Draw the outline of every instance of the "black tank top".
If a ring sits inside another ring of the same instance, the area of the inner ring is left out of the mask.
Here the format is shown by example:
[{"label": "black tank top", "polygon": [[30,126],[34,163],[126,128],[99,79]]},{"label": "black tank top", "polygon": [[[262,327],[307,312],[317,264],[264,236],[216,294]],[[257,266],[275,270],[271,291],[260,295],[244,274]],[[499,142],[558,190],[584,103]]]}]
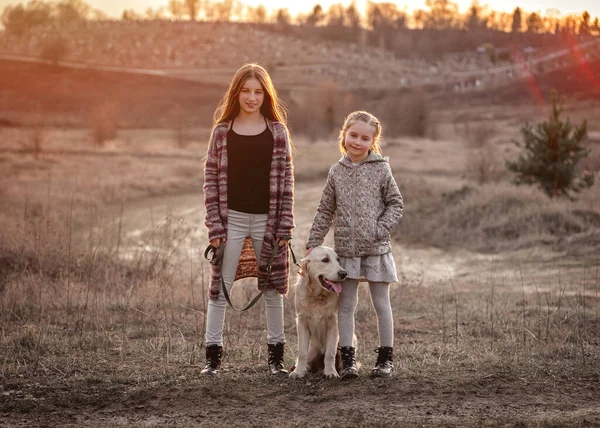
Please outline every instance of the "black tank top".
[{"label": "black tank top", "polygon": [[265,214],[269,213],[270,185],[270,171],[274,145],[272,133],[268,127],[260,134],[252,135],[241,135],[233,131],[233,123],[227,135],[228,175],[228,208],[236,211],[253,214]]}]

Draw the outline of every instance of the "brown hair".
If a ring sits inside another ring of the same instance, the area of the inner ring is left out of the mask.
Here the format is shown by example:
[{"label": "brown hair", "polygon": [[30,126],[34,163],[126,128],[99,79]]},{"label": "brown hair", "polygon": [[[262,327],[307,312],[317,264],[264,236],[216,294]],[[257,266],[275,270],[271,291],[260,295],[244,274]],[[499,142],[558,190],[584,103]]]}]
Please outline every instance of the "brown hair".
[{"label": "brown hair", "polygon": [[246,81],[253,78],[259,81],[265,93],[265,99],[261,107],[261,113],[268,119],[281,122],[287,127],[287,110],[285,106],[278,96],[277,92],[267,71],[259,65],[254,63],[249,63],[244,65],[237,71],[233,77],[228,90],[222,98],[214,114],[213,121],[213,125],[222,122],[234,119],[240,111],[240,107],[238,101],[241,90]]},{"label": "brown hair", "polygon": [[344,124],[339,134],[339,146],[342,154],[347,154],[347,149],[345,146],[345,135],[348,129],[357,122],[363,122],[374,127],[375,128],[375,132],[372,145],[370,149],[376,153],[381,154],[380,140],[381,138],[382,128],[378,119],[370,113],[365,111],[354,111],[347,116],[344,122]]}]

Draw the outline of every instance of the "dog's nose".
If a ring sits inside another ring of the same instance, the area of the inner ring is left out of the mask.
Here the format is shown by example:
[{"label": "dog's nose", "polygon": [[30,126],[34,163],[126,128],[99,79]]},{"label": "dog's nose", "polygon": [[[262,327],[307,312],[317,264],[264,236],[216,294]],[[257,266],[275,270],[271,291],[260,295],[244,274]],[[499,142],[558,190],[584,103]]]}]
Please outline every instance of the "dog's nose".
[{"label": "dog's nose", "polygon": [[338,270],[338,274],[339,278],[343,280],[344,279],[347,277],[347,272],[343,270],[339,271]]}]

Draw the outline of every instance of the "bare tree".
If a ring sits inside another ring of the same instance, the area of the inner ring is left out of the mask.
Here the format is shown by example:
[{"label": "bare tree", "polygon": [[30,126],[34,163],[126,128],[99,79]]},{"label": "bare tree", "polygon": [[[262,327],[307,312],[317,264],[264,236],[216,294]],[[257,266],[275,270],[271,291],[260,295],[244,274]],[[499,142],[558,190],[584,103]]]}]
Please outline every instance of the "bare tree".
[{"label": "bare tree", "polygon": [[77,21],[86,20],[89,16],[92,10],[89,4],[86,3],[82,0],[63,0],[56,5],[57,17],[61,21],[68,22],[73,21]]},{"label": "bare tree", "polygon": [[425,22],[424,28],[439,29],[448,29],[453,28],[456,26],[458,19],[458,4],[449,0],[426,0],[425,3],[430,10],[430,11]]},{"label": "bare tree", "polygon": [[403,11],[399,10],[395,3],[380,3],[368,2],[367,5],[366,19],[367,25],[371,27],[374,33],[378,36],[380,44],[384,47],[386,46],[390,47],[396,42],[398,30],[406,28],[406,17]]},{"label": "bare tree", "polygon": [[570,35],[575,34],[576,30],[577,24],[576,18],[573,16],[566,16],[563,21],[562,32],[564,34]]},{"label": "bare tree", "polygon": [[248,7],[246,12],[247,18],[250,22],[259,23],[265,23],[267,20],[267,11],[264,5],[261,4],[256,7]]},{"label": "bare tree", "polygon": [[559,10],[555,8],[551,8],[546,11],[545,15],[542,19],[544,24],[544,32],[549,33],[557,33],[560,28],[560,18],[561,14]]},{"label": "bare tree", "polygon": [[165,15],[165,11],[164,7],[159,7],[155,9],[151,8],[147,8],[144,13],[146,19],[153,20],[157,20],[164,19]]},{"label": "bare tree", "polygon": [[535,12],[534,12],[529,15],[528,16],[526,22],[527,27],[527,31],[531,33],[541,33],[543,30],[544,26],[541,18],[539,14]]},{"label": "bare tree", "polygon": [[345,18],[345,10],[344,6],[340,3],[335,3],[330,6],[327,11],[326,15],[327,25],[335,27],[340,27],[344,26]]},{"label": "bare tree", "polygon": [[506,32],[511,30],[512,18],[512,14],[505,12],[498,12],[491,10],[493,11],[489,11],[485,18],[486,24],[488,29],[493,30],[499,31]]},{"label": "bare tree", "polygon": [[476,31],[487,27],[487,19],[483,17],[484,8],[480,4],[478,0],[474,0],[471,4],[466,19],[465,26],[467,30],[472,31]]},{"label": "bare tree", "polygon": [[306,24],[311,25],[317,25],[322,22],[325,18],[325,14],[321,5],[320,4],[316,4],[313,8],[311,13],[308,16],[306,20]]},{"label": "bare tree", "polygon": [[291,24],[291,19],[292,19],[288,9],[286,8],[281,8],[277,10],[276,16],[276,20],[277,24],[283,25],[286,26]]},{"label": "bare tree", "polygon": [[586,11],[584,11],[580,19],[579,30],[579,34],[584,35],[588,35],[590,32],[590,21],[591,17],[589,13]]},{"label": "bare tree", "polygon": [[239,3],[237,3],[233,0],[223,0],[222,2],[209,4],[206,5],[206,10],[207,18],[215,20],[219,22],[229,22],[239,7]]},{"label": "bare tree", "polygon": [[593,22],[591,29],[591,30],[595,35],[599,36],[600,34],[600,22],[598,17],[596,17]]},{"label": "bare tree", "polygon": [[356,6],[356,2],[353,0],[351,4],[347,8],[345,12],[345,22],[348,27],[353,28],[359,28],[361,21],[361,16]]},{"label": "bare tree", "polygon": [[182,0],[169,0],[168,6],[168,10],[172,17],[176,20],[181,20],[185,14],[185,6]]},{"label": "bare tree", "polygon": [[121,19],[124,21],[132,21],[139,20],[143,19],[142,15],[141,15],[134,10],[132,9],[124,9],[121,15]]},{"label": "bare tree", "polygon": [[514,33],[521,32],[522,24],[522,13],[521,9],[518,7],[514,9],[512,19],[511,31]]},{"label": "bare tree", "polygon": [[189,16],[190,20],[194,21],[198,18],[197,17],[200,7],[200,0],[184,0],[184,6],[188,16]]},{"label": "bare tree", "polygon": [[6,6],[3,11],[0,20],[6,31],[13,34],[20,35],[39,25],[43,25],[52,19],[53,10],[50,4],[37,1],[32,1],[25,6],[21,4],[14,6]]}]

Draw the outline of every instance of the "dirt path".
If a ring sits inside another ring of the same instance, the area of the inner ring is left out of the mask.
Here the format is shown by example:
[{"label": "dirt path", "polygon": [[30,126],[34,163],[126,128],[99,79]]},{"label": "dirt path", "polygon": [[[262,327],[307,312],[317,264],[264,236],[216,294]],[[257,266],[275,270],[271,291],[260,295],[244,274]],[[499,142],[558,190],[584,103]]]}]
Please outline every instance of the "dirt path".
[{"label": "dirt path", "polygon": [[[160,235],[168,222],[175,224],[185,237],[179,246],[178,259],[184,262],[189,258],[189,249],[204,248],[207,244],[207,236],[203,221],[205,213],[202,195],[181,195],[148,199],[125,205],[120,219],[121,225],[121,245],[124,253],[136,254],[142,247],[147,251],[153,251],[152,243],[160,241]],[[489,269],[489,263],[496,257],[462,251],[449,252],[434,248],[404,248],[397,243],[394,252],[399,271],[405,279],[425,284],[448,279],[449,275],[456,277],[480,275],[482,269]],[[294,231],[293,249],[299,257],[303,254],[303,246],[307,239],[314,213],[319,201],[322,181],[296,183],[295,200],[296,227]],[[115,207],[110,224],[109,235],[115,236],[119,223],[119,207]],[[325,241],[325,245],[333,246],[331,232]]]},{"label": "dirt path", "polygon": [[[531,248],[509,254],[480,254],[461,249],[446,250],[432,247],[405,247],[396,242],[394,246],[394,254],[400,278],[408,283],[428,287],[451,280],[458,280],[463,284],[481,283],[483,278],[499,271],[512,278],[504,284],[520,292],[522,284],[516,275],[527,273],[535,274],[539,286],[543,289],[546,279],[553,279],[560,268],[565,279],[571,274],[576,276],[581,269],[580,263],[568,263],[560,260],[560,254],[553,254],[541,248]],[[128,254],[133,258],[142,250],[150,252],[165,244],[164,239],[177,241],[174,262],[186,262],[208,244],[206,229],[203,223],[205,213],[202,194],[186,194],[177,196],[150,198],[123,206],[123,213],[119,214],[119,206],[113,209],[108,235],[113,237],[113,246],[120,220],[122,254]],[[315,211],[321,195],[322,180],[297,182],[295,192],[295,205],[296,227],[294,231],[293,247],[296,254],[301,257]],[[333,246],[331,232],[326,238],[324,245]],[[547,269],[543,262],[551,261],[555,269]],[[165,237],[165,228],[170,231]]]}]

